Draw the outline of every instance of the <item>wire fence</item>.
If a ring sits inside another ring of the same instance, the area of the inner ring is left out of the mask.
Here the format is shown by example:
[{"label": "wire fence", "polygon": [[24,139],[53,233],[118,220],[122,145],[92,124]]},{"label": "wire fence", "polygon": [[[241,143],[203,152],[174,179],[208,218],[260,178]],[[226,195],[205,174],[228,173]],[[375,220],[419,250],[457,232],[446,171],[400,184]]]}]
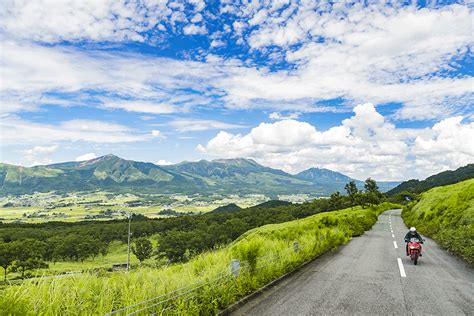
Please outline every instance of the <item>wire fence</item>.
[{"label": "wire fence", "polygon": [[251,272],[263,269],[272,265],[279,261],[292,255],[297,255],[301,252],[301,248],[296,241],[293,246],[281,251],[272,253],[267,255],[256,258],[256,262],[253,265],[246,261],[231,260],[230,268],[191,284],[140,302],[110,312],[105,316],[120,315],[136,315],[140,314],[153,315],[171,315],[177,309],[179,305],[183,305],[191,300],[199,299],[204,291],[218,290],[222,285],[228,285],[232,282],[236,282],[238,278]]}]

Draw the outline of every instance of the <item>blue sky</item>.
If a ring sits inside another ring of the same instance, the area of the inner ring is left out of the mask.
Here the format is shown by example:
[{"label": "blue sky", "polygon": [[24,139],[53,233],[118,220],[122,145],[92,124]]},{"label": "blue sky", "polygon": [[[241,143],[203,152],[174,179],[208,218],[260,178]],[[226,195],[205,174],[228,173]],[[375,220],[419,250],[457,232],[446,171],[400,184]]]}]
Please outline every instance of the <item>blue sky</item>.
[{"label": "blue sky", "polygon": [[8,1],[0,10],[1,63],[0,68],[1,136],[0,161],[27,166],[93,158],[110,152],[125,158],[162,164],[201,159],[248,157],[266,165],[294,173],[310,167],[325,167],[359,178],[373,177],[382,180],[399,180],[428,175],[474,162],[474,122],[472,8],[461,2],[438,1],[400,2],[326,2],[280,0],[276,1],[150,1],[121,1]]}]

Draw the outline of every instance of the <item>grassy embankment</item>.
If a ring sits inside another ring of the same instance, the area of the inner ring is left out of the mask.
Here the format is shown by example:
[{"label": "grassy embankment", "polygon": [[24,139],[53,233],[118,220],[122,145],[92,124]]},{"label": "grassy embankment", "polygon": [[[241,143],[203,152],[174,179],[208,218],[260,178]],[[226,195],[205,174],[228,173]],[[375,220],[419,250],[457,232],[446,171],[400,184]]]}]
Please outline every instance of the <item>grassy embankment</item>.
[{"label": "grassy embankment", "polygon": [[[372,227],[380,213],[397,205],[386,203],[369,209],[355,208],[332,212],[322,213],[299,220],[278,224],[267,225],[248,231],[229,246],[199,255],[187,263],[173,265],[160,269],[143,268],[128,273],[86,274],[64,278],[33,280],[28,280],[19,285],[7,286],[0,290],[0,314],[20,314],[25,315],[44,314],[48,315],[69,314],[102,314],[205,280],[211,280],[221,272],[228,273],[231,259],[236,258],[248,263],[248,268],[244,269],[238,278],[230,278],[222,285],[220,281],[211,286],[204,286],[195,292],[197,296],[185,296],[158,306],[156,310],[149,309],[143,314],[149,314],[164,307],[168,307],[178,314],[212,314],[306,261],[324,252],[347,242],[354,236],[358,236]],[[296,240],[300,246],[300,251],[296,254],[291,248]],[[268,265],[268,255],[281,253],[277,260],[271,260]],[[258,259],[266,255],[266,259]]]},{"label": "grassy embankment", "polygon": [[470,179],[456,184],[439,187],[434,188],[421,194],[419,201],[405,207],[402,213],[402,216],[407,226],[414,226],[418,229],[420,233],[428,236],[436,240],[439,244],[450,252],[460,256],[470,263],[474,265],[474,179]]}]

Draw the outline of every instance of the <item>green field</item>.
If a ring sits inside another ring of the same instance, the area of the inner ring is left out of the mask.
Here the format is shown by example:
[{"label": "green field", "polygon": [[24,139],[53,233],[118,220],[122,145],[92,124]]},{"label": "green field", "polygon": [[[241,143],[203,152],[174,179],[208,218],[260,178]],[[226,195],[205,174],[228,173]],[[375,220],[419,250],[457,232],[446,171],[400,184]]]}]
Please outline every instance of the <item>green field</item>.
[{"label": "green field", "polygon": [[408,226],[415,226],[420,232],[438,241],[442,247],[455,254],[459,255],[472,264],[474,264],[474,179],[470,179],[456,184],[438,187],[432,189],[421,194],[419,201],[411,204],[404,209],[402,215],[405,221]]},{"label": "green field", "polygon": [[[387,203],[373,208],[366,209],[358,208],[322,213],[299,220],[278,224],[267,225],[249,231],[228,246],[214,251],[201,254],[186,263],[172,265],[159,269],[143,267],[128,273],[89,273],[63,278],[54,278],[27,280],[19,285],[7,286],[0,290],[0,313],[7,314],[34,315],[39,314],[53,315],[64,314],[103,314],[174,290],[194,283],[213,280],[218,273],[228,274],[231,258],[240,259],[243,267],[238,278],[226,276],[225,283],[214,283],[216,286],[202,286],[195,297],[192,291],[187,296],[167,301],[165,305],[158,306],[157,311],[164,307],[172,308],[177,314],[211,314],[244,296],[298,265],[336,246],[348,242],[350,238],[361,234],[375,223],[378,215],[383,211],[398,206]],[[295,241],[299,242],[300,251],[295,253],[292,246]],[[154,310],[147,310],[141,314],[150,314]]]},{"label": "green field", "polygon": [[[206,213],[218,207],[232,203],[236,204],[243,208],[249,207],[266,201],[270,199],[264,195],[247,195],[241,196],[237,195],[221,196],[153,195],[115,194],[103,191],[95,192],[79,192],[64,194],[57,194],[53,192],[24,195],[18,197],[10,196],[0,198],[0,222],[9,223],[13,222],[34,223],[40,223],[50,221],[74,222],[84,220],[91,220],[86,216],[96,216],[95,220],[102,220],[119,219],[125,217],[117,211],[130,212],[144,215],[150,218],[159,218],[167,216],[158,214],[162,210],[169,209],[183,213]],[[299,201],[310,200],[310,196],[286,195],[282,199]],[[105,212],[112,212],[111,216],[100,218]],[[138,205],[131,206],[134,202]]]}]

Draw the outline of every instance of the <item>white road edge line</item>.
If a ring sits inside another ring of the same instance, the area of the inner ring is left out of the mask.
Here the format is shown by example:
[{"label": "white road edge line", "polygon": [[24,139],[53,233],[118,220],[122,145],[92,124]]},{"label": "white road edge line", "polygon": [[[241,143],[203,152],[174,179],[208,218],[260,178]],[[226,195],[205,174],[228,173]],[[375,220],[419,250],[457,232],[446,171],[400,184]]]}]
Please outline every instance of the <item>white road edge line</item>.
[{"label": "white road edge line", "polygon": [[396,241],[393,241],[393,242],[395,249],[398,249],[398,245],[397,245]]},{"label": "white road edge line", "polygon": [[398,265],[400,272],[401,277],[406,277],[406,275],[405,271],[401,258],[397,258]]}]

